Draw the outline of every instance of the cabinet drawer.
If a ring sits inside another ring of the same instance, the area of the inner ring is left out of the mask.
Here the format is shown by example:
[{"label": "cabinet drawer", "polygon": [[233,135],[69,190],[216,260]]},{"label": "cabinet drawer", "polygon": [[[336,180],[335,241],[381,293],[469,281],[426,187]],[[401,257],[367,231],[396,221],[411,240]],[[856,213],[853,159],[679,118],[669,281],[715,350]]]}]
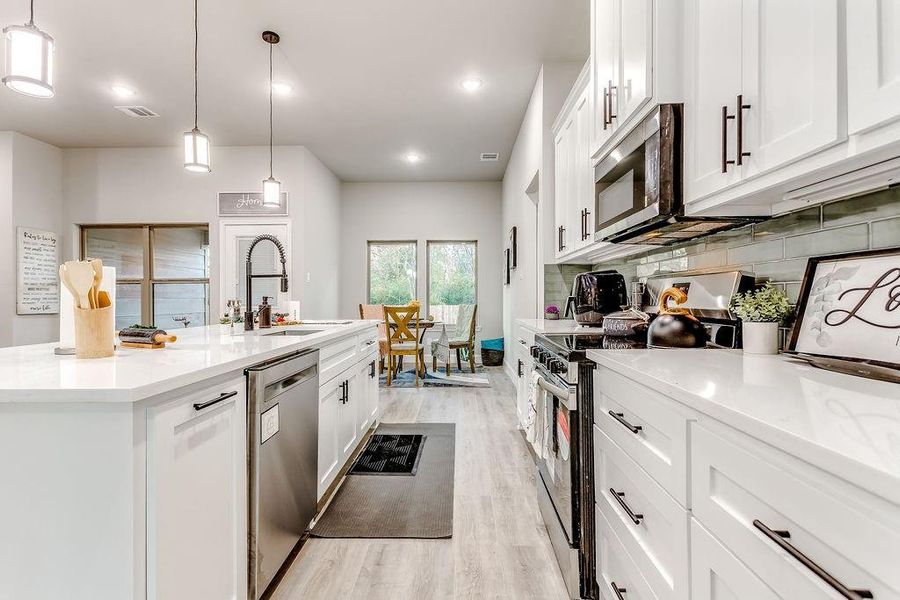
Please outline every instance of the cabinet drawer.
[{"label": "cabinet drawer", "polygon": [[641,384],[620,375],[605,367],[597,367],[594,383],[594,412],[596,424],[680,503],[684,506],[690,508],[689,490],[687,468],[687,434],[688,420],[686,412],[674,401]]},{"label": "cabinet drawer", "polygon": [[319,353],[320,373],[319,379],[321,384],[325,383],[349,367],[355,362],[357,350],[357,336],[352,336],[337,341],[320,349]]},{"label": "cabinet drawer", "polygon": [[[625,549],[601,511],[595,506],[595,514],[597,528],[596,545],[597,567],[596,578],[602,600],[657,600],[650,587],[642,576],[638,568],[629,557]],[[614,592],[613,588],[617,589],[621,597]]]},{"label": "cabinet drawer", "polygon": [[729,551],[707,532],[696,520],[691,519],[691,554],[692,600],[778,600],[778,596],[757,577]]},{"label": "cabinet drawer", "polygon": [[373,347],[377,348],[377,331],[374,327],[371,331],[367,331],[357,336],[357,348],[359,352],[366,353]]},{"label": "cabinet drawer", "polygon": [[599,507],[656,595],[662,598],[687,599],[689,594],[688,563],[688,541],[689,513],[616,445],[606,434],[594,426],[595,496]]},{"label": "cabinet drawer", "polygon": [[[694,424],[692,435],[692,461],[694,516],[781,597],[799,600],[842,597],[814,571],[817,567],[848,588],[870,590],[878,600],[900,598],[900,508],[852,486],[738,432],[714,423]],[[777,532],[787,532],[790,537],[780,536]]]}]

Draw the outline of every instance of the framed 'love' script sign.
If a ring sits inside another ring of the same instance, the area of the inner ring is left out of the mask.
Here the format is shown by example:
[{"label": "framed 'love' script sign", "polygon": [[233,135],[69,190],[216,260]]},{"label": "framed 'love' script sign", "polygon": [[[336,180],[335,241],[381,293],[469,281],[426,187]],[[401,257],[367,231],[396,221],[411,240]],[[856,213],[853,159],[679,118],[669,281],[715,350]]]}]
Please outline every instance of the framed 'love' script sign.
[{"label": "framed 'love' script sign", "polygon": [[900,248],[809,258],[798,303],[797,319],[789,345],[789,352],[808,356],[838,359],[863,365],[870,365],[900,371]]}]

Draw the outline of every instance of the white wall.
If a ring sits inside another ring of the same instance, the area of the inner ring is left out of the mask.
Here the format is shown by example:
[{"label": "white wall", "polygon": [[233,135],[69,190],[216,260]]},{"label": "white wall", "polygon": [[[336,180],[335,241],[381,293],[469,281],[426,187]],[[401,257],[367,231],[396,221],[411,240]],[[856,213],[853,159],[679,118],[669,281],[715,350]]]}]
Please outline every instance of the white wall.
[{"label": "white wall", "polygon": [[[252,191],[261,189],[261,182],[268,174],[268,147],[212,147],[212,172],[208,174],[189,173],[182,168],[183,158],[180,147],[161,148],[104,148],[67,149],[63,151],[64,222],[67,226],[64,242],[69,257],[76,256],[78,244],[76,224],[117,223],[209,223],[210,229],[211,262],[210,285],[211,321],[216,322],[221,305],[219,290],[219,218],[217,214],[217,193],[227,191]],[[302,300],[301,315],[307,318],[332,318],[337,307],[338,285],[335,273],[339,248],[338,226],[340,195],[340,184],[336,177],[304,146],[275,147],[275,175],[282,183],[282,190],[289,193],[289,211],[292,224],[291,249],[290,298]]]},{"label": "white wall", "polygon": [[506,234],[502,226],[501,209],[501,186],[499,182],[405,182],[401,183],[346,183],[342,184],[341,223],[340,316],[346,318],[358,318],[358,305],[367,301],[367,242],[371,240],[418,240],[417,269],[417,296],[424,301],[427,284],[426,241],[431,240],[478,240],[478,322],[481,328],[478,338],[500,337],[502,330],[502,260]]},{"label": "white wall", "polygon": [[60,149],[16,132],[1,132],[0,137],[0,235],[5,238],[3,256],[0,260],[0,315],[4,316],[0,328],[0,346],[19,345],[50,341],[58,338],[58,315],[16,315],[16,228],[22,226],[62,233],[62,193],[61,189],[62,153]]},{"label": "white wall", "polygon": [[[519,266],[513,275],[510,285],[503,289],[503,332],[509,348],[513,342],[513,321],[518,318],[541,318],[543,310],[543,264],[553,259],[554,222],[553,198],[554,180],[553,138],[550,129],[581,68],[581,63],[564,62],[560,63],[545,63],[539,73],[502,182],[502,215],[504,232],[516,225],[518,233]],[[505,360],[508,370],[513,361],[512,352],[506,351]]]}]

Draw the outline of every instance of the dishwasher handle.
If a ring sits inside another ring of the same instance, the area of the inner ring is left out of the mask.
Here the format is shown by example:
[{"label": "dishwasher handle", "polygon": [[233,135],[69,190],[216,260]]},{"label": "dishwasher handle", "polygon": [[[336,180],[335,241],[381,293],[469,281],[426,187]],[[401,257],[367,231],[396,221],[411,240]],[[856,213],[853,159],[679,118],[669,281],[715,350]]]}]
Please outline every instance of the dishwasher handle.
[{"label": "dishwasher handle", "polygon": [[275,397],[316,377],[318,369],[316,364],[313,364],[299,372],[290,375],[284,378],[271,383],[267,384],[265,388],[265,396],[266,400]]}]

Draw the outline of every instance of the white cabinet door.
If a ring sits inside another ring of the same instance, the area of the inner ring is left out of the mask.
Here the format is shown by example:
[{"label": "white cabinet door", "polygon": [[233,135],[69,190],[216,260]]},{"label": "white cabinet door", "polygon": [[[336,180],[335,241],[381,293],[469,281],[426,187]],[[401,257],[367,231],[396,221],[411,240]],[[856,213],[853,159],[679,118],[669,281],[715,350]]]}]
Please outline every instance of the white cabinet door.
[{"label": "white cabinet door", "polygon": [[853,0],[846,5],[847,17],[848,126],[850,135],[862,132],[900,117],[900,0]]},{"label": "white cabinet door", "polygon": [[237,598],[246,596],[247,582],[246,383],[240,378],[149,410],[147,425],[147,598],[169,600],[205,598]]},{"label": "white cabinet door", "polygon": [[350,382],[354,384],[354,389],[351,390],[351,402],[354,406],[357,422],[359,439],[368,431],[374,421],[372,396],[377,394],[377,362],[375,357],[371,356],[369,361],[363,360],[356,369],[356,377]]},{"label": "white cabinet door", "polygon": [[652,78],[653,0],[619,0],[618,6],[620,22],[620,39],[619,50],[620,74],[617,93],[618,100],[614,109],[617,126],[623,126],[652,96]]},{"label": "white cabinet door", "polygon": [[780,600],[778,596],[758,578],[739,560],[700,525],[695,519],[691,519],[691,543],[690,558],[692,573],[692,600]]},{"label": "white cabinet door", "polygon": [[570,235],[568,220],[569,213],[570,159],[570,129],[572,124],[571,120],[567,120],[555,139],[554,195],[555,227],[554,232],[556,236],[554,242],[556,250],[555,254],[558,258],[569,250],[567,240]]},{"label": "white cabinet door", "polygon": [[739,170],[731,163],[723,174],[723,154],[726,150],[723,134],[729,139],[727,160],[734,160],[735,119],[723,119],[723,107],[727,107],[728,114],[733,115],[735,99],[741,88],[741,30],[742,0],[691,0],[687,19],[688,53],[688,90],[685,104],[686,144],[686,201],[701,198],[739,181]]},{"label": "white cabinet door", "polygon": [[339,399],[337,428],[338,436],[339,468],[342,467],[355,448],[360,436],[357,419],[357,406],[360,401],[360,374],[355,367],[338,377],[338,379],[343,381],[344,388]]},{"label": "white cabinet door", "polygon": [[610,110],[609,99],[610,87],[616,85],[619,70],[618,65],[618,0],[591,0],[591,86],[593,90],[593,110],[590,155],[595,155],[612,134],[616,122],[614,118],[610,124]]},{"label": "white cabinet door", "polygon": [[338,436],[338,428],[339,414],[342,408],[343,388],[343,380],[340,376],[320,387],[319,402],[318,445],[318,498],[320,499],[333,481],[341,466]]},{"label": "white cabinet door", "polygon": [[[776,168],[837,142],[844,138],[839,127],[838,107],[839,101],[838,77],[839,57],[838,0],[744,0],[742,24],[742,94],[745,107],[735,122],[743,118],[743,151],[751,154],[743,158],[742,177],[747,177]],[[737,113],[736,98],[728,104]]]},{"label": "white cabinet door", "polygon": [[593,212],[593,170],[591,166],[590,143],[591,111],[591,88],[589,84],[584,90],[580,96],[574,108],[574,137],[572,145],[573,151],[572,161],[574,182],[573,187],[575,191],[572,206],[570,210],[570,223],[578,222],[577,231],[573,231],[573,247],[578,250],[592,243],[592,235],[591,216]]},{"label": "white cabinet door", "polygon": [[372,360],[374,375],[371,375],[367,382],[369,390],[367,397],[368,403],[369,423],[370,425],[377,422],[379,418],[380,411],[379,394],[380,396],[378,365],[378,356],[376,354]]}]

